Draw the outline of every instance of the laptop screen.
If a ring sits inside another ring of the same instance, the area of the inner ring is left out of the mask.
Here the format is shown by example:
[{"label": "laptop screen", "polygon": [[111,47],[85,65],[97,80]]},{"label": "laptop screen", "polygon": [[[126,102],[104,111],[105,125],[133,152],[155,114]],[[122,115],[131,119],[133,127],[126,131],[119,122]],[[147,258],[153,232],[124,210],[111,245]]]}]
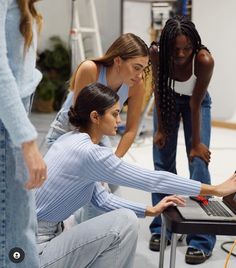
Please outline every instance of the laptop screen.
[{"label": "laptop screen", "polygon": [[234,193],[229,195],[228,195],[224,197],[223,196],[223,201],[236,215],[236,193]]}]

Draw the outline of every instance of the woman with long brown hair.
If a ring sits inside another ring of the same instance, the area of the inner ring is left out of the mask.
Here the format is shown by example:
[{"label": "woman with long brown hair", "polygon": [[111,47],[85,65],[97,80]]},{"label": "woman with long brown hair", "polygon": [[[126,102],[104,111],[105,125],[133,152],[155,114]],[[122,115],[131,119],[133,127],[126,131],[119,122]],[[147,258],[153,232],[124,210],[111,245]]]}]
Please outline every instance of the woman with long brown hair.
[{"label": "woman with long brown hair", "polygon": [[[126,101],[127,103],[127,115],[125,131],[116,149],[115,154],[119,157],[123,157],[132,144],[135,138],[139,124],[140,117],[145,90],[144,87],[144,78],[148,75],[149,57],[149,51],[147,46],[141,38],[131,33],[127,33],[121,35],[112,43],[103,56],[102,57],[83,61],[77,68],[72,76],[70,83],[70,92],[61,110],[60,110],[52,124],[47,137],[47,143],[50,145],[61,135],[69,131],[73,128],[68,120],[68,111],[70,107],[83,87],[95,82],[99,82],[109,87],[119,95],[119,101],[121,109]],[[98,215],[102,212],[97,211],[89,205],[85,208],[76,213],[76,217],[77,221],[83,221]],[[104,146],[111,147],[110,139],[106,136],[100,141]],[[117,193],[117,186],[109,185],[111,191]]]},{"label": "woman with long brown hair", "polygon": [[34,127],[31,123],[27,115],[30,109],[31,97],[36,87],[41,79],[41,73],[35,69],[36,56],[37,32],[40,28],[42,18],[37,12],[35,8],[35,0],[8,0],[10,1],[0,0],[0,100],[0,212],[0,267],[15,267],[16,262],[18,267],[29,267],[34,268],[39,267],[38,259],[35,242],[35,209],[33,192],[29,190],[40,187],[46,178],[46,166],[39,151],[36,143],[37,133]]},{"label": "woman with long brown hair", "polygon": [[[148,74],[149,52],[148,47],[142,39],[134,34],[130,33],[126,33],[117,38],[111,45],[103,56],[99,58],[83,61],[75,71],[71,78],[70,85],[71,95],[68,96],[66,103],[63,108],[58,114],[55,121],[52,124],[48,136],[48,143],[52,144],[60,135],[65,133],[70,130],[68,123],[68,118],[67,113],[70,106],[76,98],[82,88],[90,83],[99,82],[110,87],[119,95],[120,99],[119,101],[121,106],[127,101],[128,106],[126,128],[116,150],[116,155],[119,157],[123,157],[133,142],[135,138],[138,127],[145,90],[144,89],[144,76]],[[70,99],[72,95],[73,100]]]}]

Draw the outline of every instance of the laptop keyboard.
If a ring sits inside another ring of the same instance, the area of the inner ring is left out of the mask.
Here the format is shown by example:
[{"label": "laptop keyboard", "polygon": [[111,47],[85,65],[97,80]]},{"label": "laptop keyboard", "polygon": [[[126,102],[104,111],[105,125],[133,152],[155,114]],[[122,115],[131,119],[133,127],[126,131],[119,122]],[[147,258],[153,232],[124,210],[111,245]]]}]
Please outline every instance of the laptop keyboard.
[{"label": "laptop keyboard", "polygon": [[208,205],[204,205],[202,202],[200,205],[206,213],[207,215],[212,216],[217,216],[228,217],[232,217],[232,215],[219,203],[221,202],[210,200],[212,201],[209,201]]}]

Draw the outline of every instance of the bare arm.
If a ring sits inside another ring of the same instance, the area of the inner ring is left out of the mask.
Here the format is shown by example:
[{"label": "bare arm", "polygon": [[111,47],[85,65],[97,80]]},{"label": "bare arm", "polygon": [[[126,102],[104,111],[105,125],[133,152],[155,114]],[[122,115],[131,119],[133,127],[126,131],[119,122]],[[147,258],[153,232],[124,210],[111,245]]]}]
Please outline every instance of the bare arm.
[{"label": "bare arm", "polygon": [[140,118],[143,101],[145,91],[144,86],[144,82],[140,80],[140,83],[136,85],[129,89],[128,106],[127,116],[126,123],[126,128],[124,133],[119,143],[115,153],[118,157],[123,157],[128,150],[132,144],[135,138],[138,129]]},{"label": "bare arm", "polygon": [[201,143],[200,136],[200,118],[201,104],[206,94],[209,83],[212,76],[214,65],[214,61],[211,55],[205,50],[201,50],[196,57],[196,71],[197,80],[193,92],[190,102],[191,111],[192,127],[192,148],[190,154],[190,161],[194,156],[198,156],[201,158],[207,163],[210,161],[210,151],[205,145]]},{"label": "bare arm", "polygon": [[75,80],[73,91],[74,91],[74,101],[75,101],[78,95],[82,88],[83,88],[91,83],[93,83],[97,81],[98,72],[98,68],[96,64],[92,61],[91,60],[87,60],[83,62],[77,70]]},{"label": "bare arm", "polygon": [[222,183],[217,185],[213,185],[203,184],[201,186],[200,195],[213,195],[221,197],[224,196],[228,195],[232,193],[236,192],[236,174],[234,174],[227,180]]}]

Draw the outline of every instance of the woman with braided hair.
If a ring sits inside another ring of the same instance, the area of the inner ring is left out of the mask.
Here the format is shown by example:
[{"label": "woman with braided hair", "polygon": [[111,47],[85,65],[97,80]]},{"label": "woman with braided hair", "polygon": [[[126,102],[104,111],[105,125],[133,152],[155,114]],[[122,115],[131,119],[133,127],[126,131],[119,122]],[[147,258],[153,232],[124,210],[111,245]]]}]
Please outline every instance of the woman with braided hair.
[{"label": "woman with braided hair", "polygon": [[[211,183],[208,167],[211,153],[209,149],[211,128],[211,100],[208,91],[208,87],[213,71],[214,61],[208,49],[202,45],[200,37],[193,23],[187,17],[181,16],[176,16],[167,21],[161,34],[159,44],[153,44],[150,48],[152,67],[153,65],[156,107],[157,112],[154,113],[154,131],[153,154],[154,166],[156,170],[163,170],[177,174],[176,165],[176,154],[178,133],[180,122],[182,119],[184,132],[186,151],[189,165],[190,179],[197,180],[207,184]],[[186,262],[190,264],[196,264],[204,262],[210,256],[216,240],[215,236],[209,235],[192,234],[187,236],[187,241],[188,247],[185,258]],[[159,217],[154,219],[150,226],[152,235],[149,246],[151,250],[159,251],[160,247],[161,218]],[[158,203],[162,199],[164,195],[153,193],[152,196],[153,204]]]},{"label": "woman with braided hair", "polygon": [[41,21],[41,17],[37,12],[35,8],[35,0],[0,0],[0,93],[0,267],[38,268],[39,264],[35,238],[36,222],[34,199],[34,195],[31,189],[40,187],[46,178],[46,166],[40,153],[36,142],[37,132],[28,117],[32,95],[41,78],[41,73],[35,68],[36,58],[37,32],[40,28]]}]

